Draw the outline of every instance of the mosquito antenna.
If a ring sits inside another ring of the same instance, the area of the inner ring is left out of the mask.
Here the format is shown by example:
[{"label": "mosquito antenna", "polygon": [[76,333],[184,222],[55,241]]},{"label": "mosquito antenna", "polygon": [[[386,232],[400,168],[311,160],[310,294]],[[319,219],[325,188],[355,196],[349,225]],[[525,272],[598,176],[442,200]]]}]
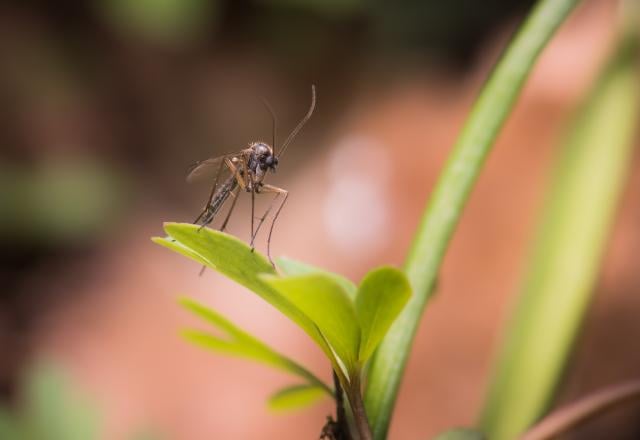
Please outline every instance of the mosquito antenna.
[{"label": "mosquito antenna", "polygon": [[312,99],[310,107],[307,113],[304,117],[294,129],[287,138],[283,144],[281,149],[277,156],[281,157],[284,153],[289,144],[290,144],[298,133],[310,118],[312,115],[315,108],[316,102],[316,96],[315,85],[312,85]]},{"label": "mosquito antenna", "polygon": [[263,104],[266,108],[270,114],[272,119],[272,147],[275,151],[276,145],[277,122],[277,118],[273,109],[265,97],[261,98]]}]

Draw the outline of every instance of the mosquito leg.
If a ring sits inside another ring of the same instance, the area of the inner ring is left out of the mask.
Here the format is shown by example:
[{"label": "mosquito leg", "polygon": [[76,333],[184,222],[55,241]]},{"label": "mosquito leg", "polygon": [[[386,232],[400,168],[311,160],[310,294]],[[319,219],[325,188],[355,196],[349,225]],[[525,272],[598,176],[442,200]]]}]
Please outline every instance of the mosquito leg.
[{"label": "mosquito leg", "polygon": [[[202,211],[199,215],[192,223],[197,224],[206,213],[214,197],[223,165],[225,165],[225,161],[221,161],[209,196],[207,202],[204,207]],[[203,224],[199,230],[204,226]]]},{"label": "mosquito leg", "polygon": [[[251,193],[251,222],[250,220],[251,227],[251,231],[250,238],[251,236],[250,244],[252,253],[254,250],[254,228],[255,206],[255,202],[256,184],[253,178],[253,174],[250,172],[245,172],[245,179],[247,179],[247,188]],[[245,158],[242,159],[245,170],[248,170],[247,164]]]},{"label": "mosquito leg", "polygon": [[260,219],[257,226],[255,231],[254,234],[253,241],[256,238],[264,222],[270,213],[276,201],[280,195],[282,193],[276,193],[275,197],[272,200],[268,208]]},{"label": "mosquito leg", "polygon": [[243,169],[239,169],[231,160],[227,159],[226,158],[225,162],[227,166],[232,172],[235,177],[238,184],[241,188],[242,190],[246,190],[247,186],[247,183],[241,172],[241,170],[246,169],[243,165]]},{"label": "mosquito leg", "polygon": [[255,191],[252,187],[251,196],[251,237],[250,244],[251,250],[253,253],[254,249],[254,237],[255,239],[254,231],[254,227],[255,205]]},{"label": "mosquito leg", "polygon": [[214,196],[217,184],[215,182],[211,189],[211,191],[206,204],[201,212],[198,216],[192,223],[197,224],[205,214],[207,211],[212,200]]},{"label": "mosquito leg", "polygon": [[284,190],[284,197],[280,205],[273,218],[269,232],[267,242],[267,255],[269,260],[275,269],[275,265],[271,257],[270,251],[270,247],[271,239],[275,223],[282,209],[288,198],[288,192]]},{"label": "mosquito leg", "polygon": [[237,200],[239,197],[240,192],[238,190],[237,194],[232,193],[233,199],[231,206],[224,221],[221,226],[220,229],[221,232],[224,232],[230,219],[232,213],[235,207]]},{"label": "mosquito leg", "polygon": [[[270,251],[270,247],[271,239],[275,223],[279,215],[287,200],[288,196],[288,191],[281,188],[266,184],[262,188],[263,191],[268,192],[272,192],[280,194],[284,196],[281,203],[276,211],[271,224],[267,240],[267,255],[269,260],[275,269],[275,264],[271,257]],[[275,203],[275,197],[274,200]]]},{"label": "mosquito leg", "polygon": [[194,224],[198,224],[199,221],[203,216],[206,213],[207,209],[206,207],[205,207],[196,218],[192,223]]}]

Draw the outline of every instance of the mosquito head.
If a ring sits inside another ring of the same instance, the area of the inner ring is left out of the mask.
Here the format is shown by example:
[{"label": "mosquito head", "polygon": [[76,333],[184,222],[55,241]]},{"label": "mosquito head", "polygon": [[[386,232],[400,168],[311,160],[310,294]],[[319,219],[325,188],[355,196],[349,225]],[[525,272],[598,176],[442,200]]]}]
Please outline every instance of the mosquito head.
[{"label": "mosquito head", "polygon": [[265,160],[265,164],[268,169],[275,173],[276,169],[278,165],[278,158],[274,155],[269,155]]},{"label": "mosquito head", "polygon": [[[278,159],[275,155],[272,147],[267,144],[260,142],[256,142],[251,145],[252,153],[252,159],[250,165],[253,170],[261,169],[263,172],[269,170],[275,172],[278,163]],[[256,164],[252,167],[251,163]]]}]

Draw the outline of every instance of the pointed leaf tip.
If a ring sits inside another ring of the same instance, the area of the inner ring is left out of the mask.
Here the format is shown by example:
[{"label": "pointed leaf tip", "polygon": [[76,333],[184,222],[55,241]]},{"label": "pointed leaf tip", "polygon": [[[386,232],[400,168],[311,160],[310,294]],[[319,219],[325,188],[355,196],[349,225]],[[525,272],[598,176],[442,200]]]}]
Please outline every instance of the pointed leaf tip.
[{"label": "pointed leaf tip", "polygon": [[287,411],[305,408],[320,401],[324,397],[329,395],[322,388],[312,385],[294,385],[282,389],[275,393],[268,399],[267,404],[270,409],[276,411]]}]

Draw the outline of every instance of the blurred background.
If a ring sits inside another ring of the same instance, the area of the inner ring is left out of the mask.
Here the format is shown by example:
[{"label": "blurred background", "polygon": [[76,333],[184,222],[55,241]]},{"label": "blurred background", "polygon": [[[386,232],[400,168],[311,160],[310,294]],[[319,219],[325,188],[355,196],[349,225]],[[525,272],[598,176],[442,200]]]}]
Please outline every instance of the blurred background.
[{"label": "blurred background", "polygon": [[[317,438],[331,407],[330,401],[299,413],[273,415],[264,404],[265,398],[289,378],[256,365],[207,353],[180,340],[177,330],[196,323],[176,305],[175,298],[186,294],[210,305],[330,381],[330,368],[308,337],[251,293],[208,271],[200,278],[198,265],[150,243],[149,237],[162,234],[162,221],[193,221],[207,198],[209,187],[184,183],[190,163],[244,148],[250,141],[271,141],[271,119],[259,100],[266,96],[278,115],[279,139],[283,139],[308,109],[311,83],[317,86],[318,102],[315,114],[288,151],[271,182],[291,192],[274,233],[271,251],[340,272],[357,281],[372,265],[401,264],[430,191],[483,80],[532,1],[338,0],[101,0],[87,2],[5,1],[0,10],[0,398],[11,415],[24,407],[27,372],[42,358],[57,365],[95,407],[101,439],[129,439],[141,432],[163,439]],[[410,361],[390,433],[390,439],[427,438],[452,426],[472,426],[478,415],[500,331],[513,303],[559,136],[611,48],[616,20],[616,1],[589,0],[574,13],[544,53],[480,178],[447,256],[437,293],[425,314]],[[640,339],[640,273],[636,268],[640,247],[640,158],[636,155],[589,318],[561,390],[559,403],[567,402],[608,384],[639,376],[640,353],[629,349],[629,341]],[[614,412],[586,425],[578,438],[639,438],[638,407]],[[228,230],[246,241],[249,236],[249,198],[243,198]],[[266,250],[263,236],[257,248]]]}]

